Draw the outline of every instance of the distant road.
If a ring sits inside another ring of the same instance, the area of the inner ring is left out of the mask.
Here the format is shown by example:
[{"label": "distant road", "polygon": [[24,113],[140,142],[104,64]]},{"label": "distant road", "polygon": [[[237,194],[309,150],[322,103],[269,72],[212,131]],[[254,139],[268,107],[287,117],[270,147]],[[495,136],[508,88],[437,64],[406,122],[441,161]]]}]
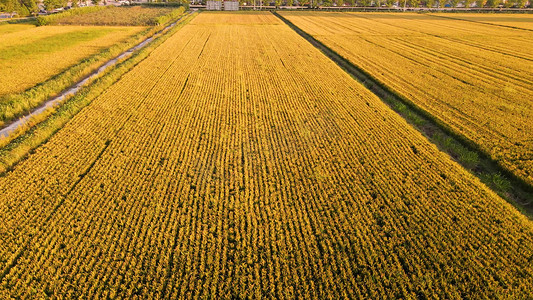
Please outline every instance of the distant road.
[{"label": "distant road", "polygon": [[17,20],[17,21],[19,20],[23,20],[32,18],[34,17],[30,17],[16,18],[1,18],[0,16],[0,22],[12,21]]}]

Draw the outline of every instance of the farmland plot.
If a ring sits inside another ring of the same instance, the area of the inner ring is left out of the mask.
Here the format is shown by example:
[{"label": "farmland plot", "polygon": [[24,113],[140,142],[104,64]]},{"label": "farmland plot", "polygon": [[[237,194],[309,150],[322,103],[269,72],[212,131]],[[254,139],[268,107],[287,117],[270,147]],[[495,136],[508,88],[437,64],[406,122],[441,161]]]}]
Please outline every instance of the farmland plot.
[{"label": "farmland plot", "polygon": [[528,183],[533,183],[533,101],[533,55],[532,50],[533,32],[415,14],[304,13],[290,12],[280,12],[283,16],[394,90],[430,113],[439,121],[470,140],[509,170]]},{"label": "farmland plot", "polygon": [[0,91],[0,127],[39,105],[50,97],[57,94],[91,72],[113,56],[119,53],[133,41],[137,39],[145,28],[139,27],[50,26],[36,27],[32,25],[20,24],[13,25],[9,24],[0,26]]},{"label": "farmland plot", "polygon": [[25,30],[1,34],[2,43],[0,43],[0,96],[20,92],[45,80],[85,58],[117,43],[142,30],[142,27],[109,27],[55,26],[39,27],[24,25],[5,25],[0,27],[15,26],[24,26]]},{"label": "farmland plot", "polygon": [[378,99],[280,21],[267,13],[237,14],[201,13],[93,102],[25,160],[0,179],[0,263],[0,295],[8,297],[38,297],[93,298],[206,297],[395,298],[436,297],[454,299],[465,297],[531,298],[533,279],[533,227],[531,222],[442,153]]}]

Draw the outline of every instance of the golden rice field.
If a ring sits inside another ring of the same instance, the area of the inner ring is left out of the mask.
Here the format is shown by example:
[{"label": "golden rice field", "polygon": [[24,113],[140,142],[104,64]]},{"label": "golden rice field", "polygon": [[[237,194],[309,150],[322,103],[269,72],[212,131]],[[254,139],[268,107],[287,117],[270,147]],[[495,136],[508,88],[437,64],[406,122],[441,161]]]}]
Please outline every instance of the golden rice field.
[{"label": "golden rice field", "polygon": [[15,24],[9,24],[0,26],[0,75],[0,97],[10,94],[21,92],[46,80],[84,59],[114,45],[143,30],[143,27],[112,27],[78,26],[49,26],[37,27],[33,25]]},{"label": "golden rice field", "polygon": [[291,29],[269,13],[228,14],[203,12],[162,44],[11,171],[0,177],[0,296],[7,298],[125,298],[129,299],[170,298],[302,298],[433,299],[490,298],[526,299],[533,297],[533,223],[445,155],[381,101]]},{"label": "golden rice field", "polygon": [[533,32],[436,17],[424,14],[301,13],[293,12],[280,12],[284,17],[384,83],[431,114],[438,120],[473,142],[508,169],[528,183],[533,183],[533,103],[533,51]]}]

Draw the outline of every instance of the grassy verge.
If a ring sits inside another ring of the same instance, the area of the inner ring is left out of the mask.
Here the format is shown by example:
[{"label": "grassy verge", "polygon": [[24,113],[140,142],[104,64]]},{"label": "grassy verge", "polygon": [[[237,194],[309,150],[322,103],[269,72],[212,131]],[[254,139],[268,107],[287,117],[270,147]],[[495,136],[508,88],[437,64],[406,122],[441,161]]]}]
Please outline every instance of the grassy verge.
[{"label": "grassy verge", "polygon": [[121,78],[126,73],[143,60],[156,48],[182,27],[188,23],[196,14],[185,15],[178,24],[162,35],[158,37],[151,43],[134,54],[128,59],[118,64],[110,71],[101,77],[97,79],[91,84],[83,88],[74,96],[58,107],[48,111],[48,116],[37,116],[32,123],[35,125],[25,129],[21,129],[22,133],[12,140],[0,144],[0,176],[2,176],[12,168],[17,163],[23,159],[36,148],[47,141],[52,135],[60,129],[73,117],[82,109],[89,104],[104,91]]},{"label": "grassy verge", "polygon": [[375,94],[425,136],[442,151],[448,153],[453,159],[478,178],[486,185],[530,218],[533,219],[533,187],[520,178],[516,176],[478,147],[475,143],[456,133],[446,125],[408,99],[397,93],[385,84],[352,63],[310,35],[276,12],[271,12],[323,53],[354,78]]}]

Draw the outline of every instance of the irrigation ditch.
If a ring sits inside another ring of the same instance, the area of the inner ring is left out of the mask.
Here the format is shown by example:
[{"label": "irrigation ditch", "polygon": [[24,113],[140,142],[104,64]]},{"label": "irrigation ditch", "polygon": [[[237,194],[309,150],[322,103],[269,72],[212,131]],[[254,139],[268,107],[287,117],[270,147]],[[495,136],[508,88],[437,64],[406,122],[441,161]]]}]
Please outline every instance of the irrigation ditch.
[{"label": "irrigation ditch", "polygon": [[472,141],[455,132],[451,128],[428,112],[418,106],[410,100],[396,92],[361,68],[355,65],[275,11],[270,12],[277,17],[324,54],[355,79],[362,84],[427,138],[432,143],[476,177],[488,187],[515,207],[533,221],[533,187],[525,181],[508,170]]}]

